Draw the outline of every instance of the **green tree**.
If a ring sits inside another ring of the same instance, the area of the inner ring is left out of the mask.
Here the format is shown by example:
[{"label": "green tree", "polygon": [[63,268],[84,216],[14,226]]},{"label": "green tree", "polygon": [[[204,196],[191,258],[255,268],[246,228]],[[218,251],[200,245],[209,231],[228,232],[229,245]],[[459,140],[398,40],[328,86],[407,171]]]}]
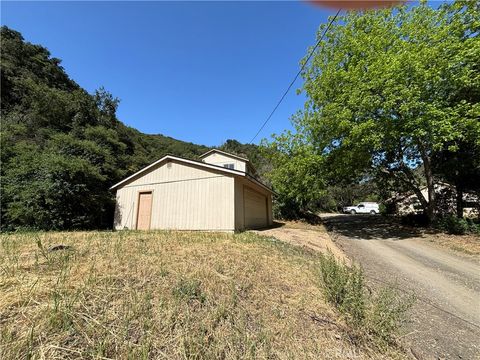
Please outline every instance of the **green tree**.
[{"label": "green tree", "polygon": [[317,154],[311,146],[303,142],[301,136],[288,132],[275,137],[276,141],[269,143],[264,141],[262,145],[262,152],[265,158],[269,159],[272,170],[267,174],[268,178],[274,189],[278,194],[275,201],[275,208],[276,216],[282,218],[297,218],[302,216],[321,196],[325,195],[325,185],[323,172],[324,164],[324,159],[321,155]]},{"label": "green tree", "polygon": [[88,161],[80,157],[61,154],[54,150],[48,151],[39,151],[39,148],[30,144],[18,143],[15,150],[17,154],[8,165],[2,180],[2,195],[3,227],[7,229],[25,228],[46,229],[71,229],[99,227],[105,226],[109,209],[107,204],[113,207],[109,194],[102,190],[102,185],[105,181],[105,177],[100,174],[97,168]]},{"label": "green tree", "polygon": [[[398,191],[409,190],[417,195],[427,215],[432,219],[435,215],[435,154],[448,146],[449,151],[457,152],[463,138],[473,138],[476,144],[480,139],[480,107],[479,102],[463,94],[473,92],[478,93],[480,86],[479,64],[480,54],[479,30],[480,6],[477,2],[459,1],[434,9],[423,3],[412,8],[405,6],[389,9],[347,14],[332,26],[303,73],[304,89],[308,99],[304,110],[292,118],[302,143],[323,159],[323,173],[330,184],[341,181],[357,182],[369,176],[378,179],[388,179],[387,183]],[[275,145],[289,141],[289,135],[272,138]],[[427,199],[420,192],[422,182],[427,184],[428,191]],[[422,172],[413,170],[421,166]]]}]

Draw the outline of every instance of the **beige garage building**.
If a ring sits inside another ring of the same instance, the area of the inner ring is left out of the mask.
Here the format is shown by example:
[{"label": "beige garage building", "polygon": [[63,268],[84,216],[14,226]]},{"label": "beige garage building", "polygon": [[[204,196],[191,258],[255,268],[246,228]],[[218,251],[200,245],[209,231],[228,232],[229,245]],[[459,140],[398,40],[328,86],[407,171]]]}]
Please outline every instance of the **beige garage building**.
[{"label": "beige garage building", "polygon": [[272,190],[256,179],[254,169],[247,159],[214,149],[202,155],[200,162],[170,155],[164,157],[111,187],[112,190],[116,190],[116,206],[114,222],[115,229],[137,229],[141,230],[154,229],[229,231],[267,227],[273,223],[272,212]]}]

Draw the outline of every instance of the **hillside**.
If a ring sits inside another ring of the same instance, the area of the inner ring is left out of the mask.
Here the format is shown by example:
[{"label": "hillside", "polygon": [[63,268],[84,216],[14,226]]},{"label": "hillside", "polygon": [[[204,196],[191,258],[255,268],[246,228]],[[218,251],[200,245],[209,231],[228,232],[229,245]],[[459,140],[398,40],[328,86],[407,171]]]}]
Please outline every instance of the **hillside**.
[{"label": "hillside", "polygon": [[[166,136],[144,134],[124,124],[115,117],[119,100],[102,88],[91,95],[72,80],[60,65],[61,61],[51,55],[46,48],[26,42],[20,33],[6,27],[1,27],[1,111],[2,122],[1,137],[1,192],[2,196],[1,217],[1,230],[26,229],[90,229],[111,227],[114,207],[113,194],[108,190],[110,186],[125,177],[168,153],[188,158],[194,158],[206,151],[208,147],[182,141]],[[223,149],[251,157],[255,166],[262,168],[256,145],[243,145],[233,140],[227,142]],[[231,142],[235,147],[224,148]]]}]

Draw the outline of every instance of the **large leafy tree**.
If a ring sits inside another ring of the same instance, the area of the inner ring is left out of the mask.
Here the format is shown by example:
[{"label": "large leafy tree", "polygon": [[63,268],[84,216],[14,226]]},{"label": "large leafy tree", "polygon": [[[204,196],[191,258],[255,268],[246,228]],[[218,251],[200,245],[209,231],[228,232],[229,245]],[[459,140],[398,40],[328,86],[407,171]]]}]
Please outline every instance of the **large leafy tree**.
[{"label": "large leafy tree", "polygon": [[[304,72],[304,90],[308,98],[304,110],[292,118],[302,143],[324,160],[322,182],[325,177],[331,182],[354,182],[370,177],[381,180],[398,191],[411,191],[417,195],[427,215],[431,218],[435,216],[435,176],[437,153],[448,149],[450,156],[458,152],[464,139],[468,138],[478,145],[480,141],[480,106],[478,99],[480,84],[479,60],[480,56],[480,6],[477,2],[457,1],[434,10],[425,3],[412,8],[407,6],[361,13],[349,13],[335,22],[318,48]],[[283,135],[274,137],[270,146],[280,148],[291,137]],[[420,190],[423,184],[427,184],[428,196],[424,197]]]}]

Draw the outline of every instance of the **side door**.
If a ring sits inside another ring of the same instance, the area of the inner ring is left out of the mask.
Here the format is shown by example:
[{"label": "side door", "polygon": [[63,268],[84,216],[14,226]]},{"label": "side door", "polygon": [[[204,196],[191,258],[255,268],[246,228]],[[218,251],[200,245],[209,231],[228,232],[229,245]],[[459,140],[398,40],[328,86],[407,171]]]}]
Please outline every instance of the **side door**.
[{"label": "side door", "polygon": [[138,197],[137,221],[136,228],[138,230],[149,230],[151,223],[152,201],[152,191],[148,191],[144,192],[139,192]]},{"label": "side door", "polygon": [[367,210],[364,204],[360,204],[356,207],[358,208],[358,213],[366,213],[368,212],[368,208]]}]

